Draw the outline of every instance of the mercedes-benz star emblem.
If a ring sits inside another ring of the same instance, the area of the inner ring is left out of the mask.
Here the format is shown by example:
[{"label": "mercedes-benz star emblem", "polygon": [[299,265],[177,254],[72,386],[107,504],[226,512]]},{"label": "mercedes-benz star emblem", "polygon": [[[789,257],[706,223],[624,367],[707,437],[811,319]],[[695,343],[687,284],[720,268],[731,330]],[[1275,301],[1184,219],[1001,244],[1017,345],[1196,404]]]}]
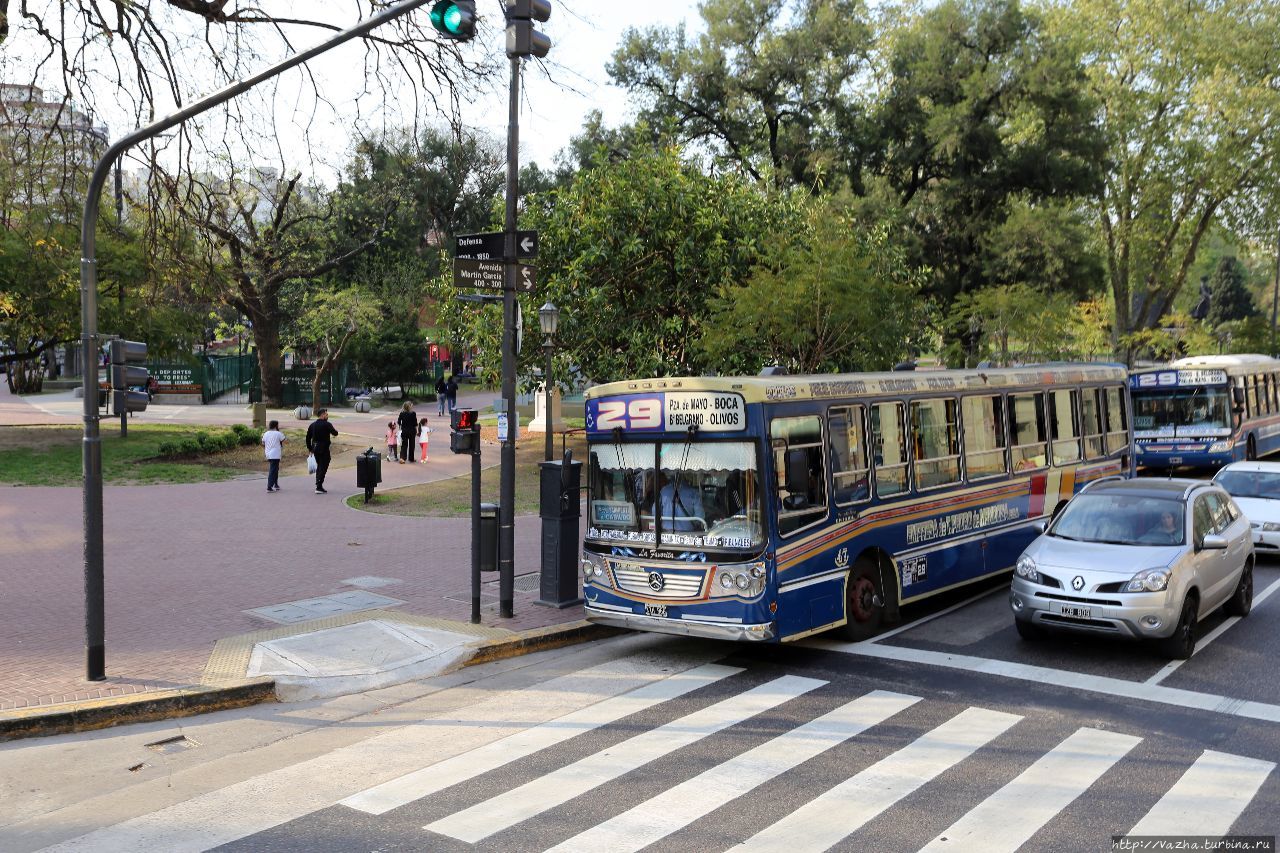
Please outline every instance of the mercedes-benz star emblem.
[{"label": "mercedes-benz star emblem", "polygon": [[1079,591],[1084,588],[1085,582],[1082,576],[1075,576],[1072,581],[1072,586],[1074,590]]},{"label": "mercedes-benz star emblem", "polygon": [[658,572],[650,572],[648,576],[648,585],[651,590],[655,592],[661,591],[664,588],[665,582],[662,574]]}]

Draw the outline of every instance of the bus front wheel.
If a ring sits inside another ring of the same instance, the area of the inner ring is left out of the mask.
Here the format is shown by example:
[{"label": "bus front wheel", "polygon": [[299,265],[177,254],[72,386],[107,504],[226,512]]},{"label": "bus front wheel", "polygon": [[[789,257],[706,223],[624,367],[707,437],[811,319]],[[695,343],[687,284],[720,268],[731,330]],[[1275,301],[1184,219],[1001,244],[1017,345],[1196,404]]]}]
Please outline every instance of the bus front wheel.
[{"label": "bus front wheel", "polygon": [[884,617],[884,595],[879,568],[874,560],[865,558],[857,561],[851,570],[846,585],[846,599],[845,606],[846,624],[837,630],[843,638],[853,641],[865,640],[879,633]]}]

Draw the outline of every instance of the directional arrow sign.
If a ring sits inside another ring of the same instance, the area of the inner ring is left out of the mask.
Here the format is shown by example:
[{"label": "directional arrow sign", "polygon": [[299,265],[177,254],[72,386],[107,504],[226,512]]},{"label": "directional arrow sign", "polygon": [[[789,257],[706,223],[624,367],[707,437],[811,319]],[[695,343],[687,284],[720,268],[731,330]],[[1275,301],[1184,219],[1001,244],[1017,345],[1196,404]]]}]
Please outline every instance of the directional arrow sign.
[{"label": "directional arrow sign", "polygon": [[[504,274],[505,264],[501,261],[491,261],[456,258],[454,266],[454,284],[458,287],[470,287],[497,290],[502,290],[504,286]],[[536,269],[530,265],[517,264],[516,289],[521,292],[532,292],[536,284]]]},{"label": "directional arrow sign", "polygon": [[[459,235],[456,241],[456,258],[467,258],[479,260],[501,260],[504,255],[504,235],[501,231],[475,234]],[[538,253],[538,233],[534,231],[517,231],[517,256],[521,258],[535,258]]]}]

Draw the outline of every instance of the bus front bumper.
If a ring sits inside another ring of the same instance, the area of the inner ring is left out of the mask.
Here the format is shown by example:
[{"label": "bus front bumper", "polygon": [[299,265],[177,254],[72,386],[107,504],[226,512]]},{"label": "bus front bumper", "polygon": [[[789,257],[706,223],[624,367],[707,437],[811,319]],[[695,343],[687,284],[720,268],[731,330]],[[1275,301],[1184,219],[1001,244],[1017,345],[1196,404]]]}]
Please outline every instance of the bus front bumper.
[{"label": "bus front bumper", "polygon": [[695,617],[675,618],[666,618],[594,608],[587,604],[584,608],[589,622],[628,629],[731,641],[767,641],[776,638],[776,622],[756,624],[739,624],[703,621]]}]

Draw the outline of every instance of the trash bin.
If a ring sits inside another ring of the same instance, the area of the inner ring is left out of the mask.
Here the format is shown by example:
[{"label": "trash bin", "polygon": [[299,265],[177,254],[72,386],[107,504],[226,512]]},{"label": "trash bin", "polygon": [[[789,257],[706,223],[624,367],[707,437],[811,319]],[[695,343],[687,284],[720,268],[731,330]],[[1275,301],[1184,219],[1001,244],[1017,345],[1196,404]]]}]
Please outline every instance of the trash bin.
[{"label": "trash bin", "polygon": [[304,404],[298,406],[295,410],[295,415],[298,420],[309,420],[312,416],[311,408]]},{"label": "trash bin", "polygon": [[263,429],[266,427],[266,406],[264,403],[256,402],[252,404],[252,421],[254,428]]},{"label": "trash bin", "polygon": [[357,413],[368,413],[371,409],[371,404],[370,397],[366,396],[362,396],[355,399],[354,408]]},{"label": "trash bin", "polygon": [[489,503],[480,503],[480,534],[479,567],[482,572],[498,572],[499,508],[499,504]]},{"label": "trash bin", "polygon": [[579,535],[581,462],[572,460],[571,453],[566,453],[564,460],[540,462],[540,512],[542,526],[540,591],[539,604],[560,608],[572,606],[582,602],[579,576],[580,544]]},{"label": "trash bin", "polygon": [[371,447],[367,451],[356,456],[356,471],[357,487],[364,490],[364,503],[369,503],[374,493],[374,489],[381,481],[381,455]]}]

